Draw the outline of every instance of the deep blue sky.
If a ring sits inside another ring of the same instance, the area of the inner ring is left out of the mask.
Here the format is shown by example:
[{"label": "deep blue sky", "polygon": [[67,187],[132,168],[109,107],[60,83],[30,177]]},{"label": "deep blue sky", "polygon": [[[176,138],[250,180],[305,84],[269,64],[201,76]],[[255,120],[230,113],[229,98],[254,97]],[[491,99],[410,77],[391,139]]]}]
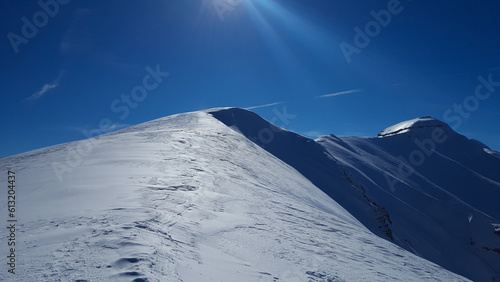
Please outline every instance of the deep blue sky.
[{"label": "deep blue sky", "polygon": [[[500,1],[399,1],[264,0],[67,1],[46,17],[43,8],[34,1],[8,0],[0,3],[1,65],[0,157],[43,147],[85,138],[82,130],[97,129],[101,120],[111,121],[115,129],[178,113],[222,106],[249,107],[272,104],[252,110],[280,126],[310,137],[332,133],[338,135],[375,136],[384,128],[404,120],[430,115],[449,123],[460,133],[479,140],[500,152]],[[371,35],[369,43],[358,41],[357,53],[351,54],[349,63],[339,44],[355,46],[356,26],[365,31],[367,24]],[[383,26],[373,23],[372,11],[388,10],[388,4],[392,13]],[[170,73],[159,83],[146,76],[148,67]],[[129,95],[134,90],[140,101],[127,105],[120,100],[122,94]],[[481,83],[478,76],[493,81],[493,86],[480,86],[478,99],[474,92]],[[28,28],[34,17],[40,27],[36,33]],[[140,92],[144,78],[149,89],[145,96]],[[295,117],[282,118],[283,111]],[[42,3],[59,3],[49,0]]]}]

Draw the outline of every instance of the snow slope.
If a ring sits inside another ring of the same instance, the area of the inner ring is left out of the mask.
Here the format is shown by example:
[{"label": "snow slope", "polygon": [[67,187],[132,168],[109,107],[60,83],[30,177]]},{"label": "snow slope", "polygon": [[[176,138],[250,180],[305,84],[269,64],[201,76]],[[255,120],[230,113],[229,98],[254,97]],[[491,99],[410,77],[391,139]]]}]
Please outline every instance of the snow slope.
[{"label": "snow slope", "polygon": [[378,138],[338,137],[331,135],[320,138],[316,142],[292,132],[280,129],[251,112],[239,109],[217,109],[212,114],[224,123],[242,134],[272,154],[293,167],[353,215],[374,233],[393,242],[406,249],[464,276],[480,281],[491,281],[500,278],[500,234],[494,230],[500,219],[500,158],[483,144],[458,134],[444,123],[431,117],[425,117],[399,123],[382,131]]},{"label": "snow slope", "polygon": [[[373,234],[340,205],[294,168],[213,117],[220,109],[171,116],[91,139],[63,144],[0,159],[1,184],[6,186],[7,170],[15,171],[17,197],[16,274],[7,273],[7,263],[1,263],[2,279],[6,281],[389,281],[462,281],[466,279],[415,255]],[[315,143],[295,136],[301,144],[305,141],[316,154],[327,152]],[[5,211],[7,206],[6,197],[0,197],[0,208]],[[0,246],[0,254],[7,254],[7,243]],[[65,164],[71,164],[70,171],[60,173]],[[0,236],[8,237],[6,228],[2,228]],[[345,180],[338,178],[340,187],[344,187]],[[5,212],[1,212],[4,222],[8,218]],[[60,180],[53,167],[59,169]],[[81,160],[74,153],[80,152]]]},{"label": "snow slope", "polygon": [[[385,208],[391,219],[389,226],[392,233],[390,240],[402,247],[455,272],[477,281],[492,281],[500,279],[500,233],[494,229],[500,222],[500,159],[497,152],[492,151],[479,142],[467,138],[455,132],[446,124],[430,117],[424,117],[400,123],[382,131],[377,138],[339,137],[331,135],[319,138],[317,142],[323,146],[345,167],[351,181],[357,186],[362,188],[370,199]],[[363,222],[367,220],[357,217]]]}]

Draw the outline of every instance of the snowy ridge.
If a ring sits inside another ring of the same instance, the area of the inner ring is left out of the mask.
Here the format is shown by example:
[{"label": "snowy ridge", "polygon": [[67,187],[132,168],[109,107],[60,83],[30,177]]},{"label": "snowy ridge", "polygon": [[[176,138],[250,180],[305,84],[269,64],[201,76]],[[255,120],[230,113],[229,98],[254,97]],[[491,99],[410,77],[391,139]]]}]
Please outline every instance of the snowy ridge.
[{"label": "snowy ridge", "polygon": [[[394,236],[393,242],[406,249],[476,281],[493,281],[500,276],[500,238],[491,224],[499,224],[500,210],[497,203],[500,198],[500,159],[497,154],[486,152],[483,144],[471,140],[428,118],[423,124],[415,120],[401,123],[384,131],[388,134],[398,131],[389,138],[367,138],[324,136],[317,140],[350,171],[353,179],[366,190],[369,197],[385,207],[392,221],[390,226]],[[443,142],[431,144],[432,132],[436,127],[443,131]],[[411,157],[417,154],[424,156],[418,163]]]},{"label": "snowy ridge", "polygon": [[[267,151],[292,167],[307,178],[316,186],[339,203],[373,232],[379,236],[391,238],[390,219],[383,206],[378,206],[376,202],[369,198],[363,188],[357,186],[346,174],[346,168],[319,143],[290,131],[284,130],[270,123],[254,113],[242,109],[230,108],[210,111],[211,114],[229,127],[242,134]],[[261,136],[264,131],[264,137]]]},{"label": "snowy ridge", "polygon": [[[227,108],[211,111],[212,115],[297,170],[319,188],[339,203],[374,233],[395,243],[408,250],[476,280],[489,280],[499,276],[496,269],[500,269],[499,259],[496,254],[500,246],[500,241],[490,224],[500,218],[500,210],[496,199],[500,199],[500,160],[484,152],[484,144],[469,139],[456,133],[446,124],[429,116],[400,123],[383,131],[386,135],[394,138],[367,139],[363,138],[339,138],[333,135],[321,138],[316,142],[292,132],[281,129],[269,123],[255,114],[244,110]],[[415,149],[425,150],[415,144],[429,145],[427,141],[435,137],[435,128],[440,131],[444,144],[435,144],[436,149],[423,164],[417,167],[414,174],[399,173],[402,161],[399,156],[410,156]],[[255,138],[267,127],[272,138]],[[472,215],[474,222],[465,220]],[[482,242],[481,246],[476,245],[478,241]]]},{"label": "snowy ridge", "polygon": [[[375,190],[374,183],[382,187],[370,169],[364,172],[355,155],[366,155],[355,142],[331,137],[341,148],[337,151],[328,146],[274,126],[252,113],[239,109],[218,109],[176,115],[155,120],[96,138],[97,145],[71,173],[65,174],[62,182],[58,181],[50,164],[64,161],[69,153],[85,140],[63,144],[1,159],[0,168],[3,184],[7,169],[15,171],[18,178],[16,187],[19,198],[19,219],[16,276],[6,277],[10,281],[320,281],[465,281],[468,280],[409,252],[373,234],[366,227],[384,237],[386,232],[378,231],[380,216],[386,212],[394,235],[409,238],[403,231],[416,231],[415,239],[431,234],[415,229],[400,228],[397,209]],[[484,218],[490,221],[488,227],[496,232],[498,222],[471,208],[471,234],[478,252],[485,251],[495,260],[494,252],[481,249],[482,245],[494,249],[489,237],[480,235],[490,232],[482,223]],[[256,134],[263,128],[272,129],[274,140],[264,143]],[[488,273],[482,259],[473,264],[471,269],[484,275]],[[461,211],[461,206],[451,202],[456,208],[443,216],[444,221],[456,211]],[[460,241],[469,234],[460,229],[455,230]],[[477,171],[486,178],[496,181],[489,171]],[[0,199],[0,208],[6,209],[6,197]],[[420,222],[443,211],[436,209],[436,214],[428,213]],[[7,253],[7,244],[1,244],[0,253]],[[401,209],[417,210],[411,206],[399,205]],[[3,227],[0,236],[8,236]],[[422,247],[412,240],[416,249]],[[0,270],[6,272],[6,264]],[[437,235],[450,236],[445,232]]]}]

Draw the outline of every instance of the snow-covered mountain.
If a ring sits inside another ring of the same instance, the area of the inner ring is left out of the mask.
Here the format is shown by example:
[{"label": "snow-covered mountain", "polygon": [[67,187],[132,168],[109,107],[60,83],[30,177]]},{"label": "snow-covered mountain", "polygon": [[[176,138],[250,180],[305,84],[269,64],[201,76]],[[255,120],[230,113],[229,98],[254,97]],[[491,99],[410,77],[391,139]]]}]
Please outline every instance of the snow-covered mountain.
[{"label": "snow-covered mountain", "polygon": [[[399,123],[382,131],[377,138],[371,138],[324,136],[314,141],[288,131],[280,130],[251,112],[234,109],[213,111],[214,116],[250,139],[297,170],[343,207],[374,233],[416,254],[455,272],[478,281],[490,281],[500,278],[500,205],[500,160],[498,154],[477,141],[469,139],[455,132],[446,124],[429,116]],[[261,128],[270,128],[267,138]]]},{"label": "snow-covered mountain", "polygon": [[[12,265],[0,264],[4,281],[335,281],[464,281],[468,278],[485,281],[498,278],[500,238],[499,210],[494,204],[498,200],[500,159],[497,152],[457,134],[444,124],[431,118],[417,119],[383,131],[378,138],[335,137],[331,135],[312,140],[275,126],[249,111],[233,108],[223,108],[170,116],[90,139],[58,145],[0,159],[1,182],[6,187],[8,170],[16,173],[15,274],[9,273]],[[429,146],[428,138],[434,142],[435,150],[423,151],[424,161],[411,167],[402,161],[413,163],[417,139]],[[5,258],[12,248],[5,243],[0,246],[0,253]],[[1,210],[8,211],[7,195],[0,199]],[[2,228],[1,237],[9,238],[9,229]],[[7,212],[1,212],[5,223],[8,218]],[[439,136],[436,127],[444,132]]]},{"label": "snow-covered mountain", "polygon": [[[494,281],[500,279],[500,174],[500,159],[496,153],[475,140],[471,140],[455,132],[447,125],[435,119],[425,117],[398,124],[381,132],[378,138],[336,137],[332,135],[319,138],[317,142],[326,148],[346,169],[348,179],[372,201],[383,207],[391,219],[388,226],[391,231],[390,240],[402,247],[457,273],[478,281]],[[359,218],[362,223],[368,220]]]}]

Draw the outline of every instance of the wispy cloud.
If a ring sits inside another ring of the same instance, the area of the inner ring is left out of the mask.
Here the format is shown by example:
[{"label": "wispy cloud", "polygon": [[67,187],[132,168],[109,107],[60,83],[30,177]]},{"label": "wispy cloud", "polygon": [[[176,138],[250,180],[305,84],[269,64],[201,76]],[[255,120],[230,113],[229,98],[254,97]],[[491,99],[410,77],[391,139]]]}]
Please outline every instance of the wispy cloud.
[{"label": "wispy cloud", "polygon": [[277,105],[285,103],[286,102],[276,102],[274,103],[273,103],[262,105],[249,107],[245,108],[247,110],[259,108],[268,107]]},{"label": "wispy cloud", "polygon": [[34,93],[30,96],[25,99],[27,101],[32,101],[36,100],[40,98],[47,92],[52,89],[57,88],[64,72],[65,71],[61,71],[59,75],[53,82],[44,84],[39,91],[38,91]]},{"label": "wispy cloud", "polygon": [[338,96],[343,95],[355,93],[361,92],[363,90],[361,89],[352,89],[354,90],[350,90],[338,92],[324,95],[314,97],[317,98],[325,98]]}]

